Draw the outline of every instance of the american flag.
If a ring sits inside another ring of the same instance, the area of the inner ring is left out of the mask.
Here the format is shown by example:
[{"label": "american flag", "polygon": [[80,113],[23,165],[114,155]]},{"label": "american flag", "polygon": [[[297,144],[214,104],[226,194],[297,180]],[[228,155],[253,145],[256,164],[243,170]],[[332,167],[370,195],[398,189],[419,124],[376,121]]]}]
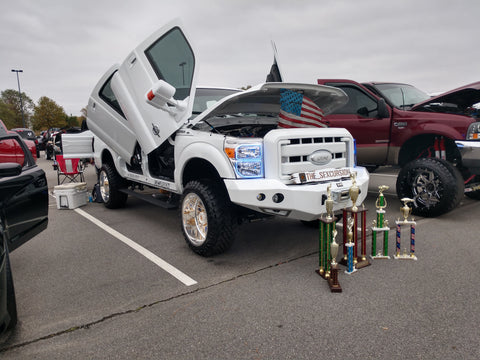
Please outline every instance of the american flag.
[{"label": "american flag", "polygon": [[281,107],[279,117],[278,127],[283,128],[310,127],[327,127],[321,121],[324,115],[323,111],[310,99],[300,93],[285,89],[281,89],[280,103]]}]

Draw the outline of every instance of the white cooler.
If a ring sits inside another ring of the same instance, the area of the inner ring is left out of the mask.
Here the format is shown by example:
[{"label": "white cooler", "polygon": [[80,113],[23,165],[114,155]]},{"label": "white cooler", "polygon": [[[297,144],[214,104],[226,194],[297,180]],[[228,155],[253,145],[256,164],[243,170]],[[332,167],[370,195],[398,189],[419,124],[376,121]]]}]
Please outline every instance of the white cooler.
[{"label": "white cooler", "polygon": [[54,194],[56,199],[57,209],[73,209],[87,204],[87,190],[85,181],[79,183],[73,183],[55,186],[54,189]]}]

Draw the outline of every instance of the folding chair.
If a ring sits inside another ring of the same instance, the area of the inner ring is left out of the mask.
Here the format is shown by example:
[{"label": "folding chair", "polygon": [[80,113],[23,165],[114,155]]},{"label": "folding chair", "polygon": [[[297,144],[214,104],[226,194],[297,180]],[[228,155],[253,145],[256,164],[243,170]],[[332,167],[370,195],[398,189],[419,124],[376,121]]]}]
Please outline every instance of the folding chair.
[{"label": "folding chair", "polygon": [[63,155],[56,155],[55,159],[56,165],[54,162],[54,169],[56,166],[57,174],[57,181],[59,185],[63,184],[67,179],[71,182],[78,182],[76,181],[84,182],[83,166],[82,165],[79,158],[64,159]]}]

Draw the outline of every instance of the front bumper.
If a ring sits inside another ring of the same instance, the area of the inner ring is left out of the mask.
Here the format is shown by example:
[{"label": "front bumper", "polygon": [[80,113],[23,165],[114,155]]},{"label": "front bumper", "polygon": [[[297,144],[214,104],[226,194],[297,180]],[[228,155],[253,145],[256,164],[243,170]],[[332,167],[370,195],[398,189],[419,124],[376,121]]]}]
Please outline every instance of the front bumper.
[{"label": "front bumper", "polygon": [[[326,213],[325,205],[325,201],[327,197],[327,187],[331,184],[331,191],[334,202],[334,211],[339,210],[353,205],[348,192],[352,184],[352,180],[334,181],[326,183],[318,183],[295,185],[287,185],[276,179],[225,179],[224,181],[232,202],[241,206],[266,214],[283,216],[295,219],[309,221],[317,219],[322,215]],[[357,167],[351,171],[357,171],[356,183],[360,190],[360,194],[356,203],[357,206],[365,200],[368,191],[369,173],[364,167]]]},{"label": "front bumper", "polygon": [[463,141],[455,141],[456,144],[461,154],[462,160],[462,165],[470,170],[472,174],[480,175],[480,140],[465,140]]}]

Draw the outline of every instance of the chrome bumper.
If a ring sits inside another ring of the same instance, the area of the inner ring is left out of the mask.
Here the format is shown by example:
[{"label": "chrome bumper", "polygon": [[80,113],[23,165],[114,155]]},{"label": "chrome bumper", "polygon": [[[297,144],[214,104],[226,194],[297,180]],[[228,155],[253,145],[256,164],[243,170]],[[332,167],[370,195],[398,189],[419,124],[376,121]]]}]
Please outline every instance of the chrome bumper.
[{"label": "chrome bumper", "polygon": [[462,157],[462,165],[470,170],[474,174],[480,174],[480,140],[465,140],[463,141],[455,141],[458,148]]}]

